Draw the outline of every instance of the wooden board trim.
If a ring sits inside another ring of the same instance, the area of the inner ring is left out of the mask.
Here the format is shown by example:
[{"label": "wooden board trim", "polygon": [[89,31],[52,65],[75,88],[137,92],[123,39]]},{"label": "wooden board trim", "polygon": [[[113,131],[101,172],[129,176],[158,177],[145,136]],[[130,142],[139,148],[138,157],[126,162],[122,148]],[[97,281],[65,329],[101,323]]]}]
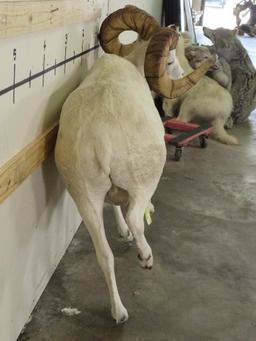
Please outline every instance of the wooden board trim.
[{"label": "wooden board trim", "polygon": [[18,153],[11,159],[0,168],[0,203],[2,203],[30,174],[46,159],[53,149],[55,145],[58,129],[58,121],[46,131],[28,145]]},{"label": "wooden board trim", "polygon": [[57,0],[53,1],[38,1],[0,2],[0,38],[7,38],[17,36],[28,33],[57,27],[86,21],[94,20],[101,16],[102,0]]}]

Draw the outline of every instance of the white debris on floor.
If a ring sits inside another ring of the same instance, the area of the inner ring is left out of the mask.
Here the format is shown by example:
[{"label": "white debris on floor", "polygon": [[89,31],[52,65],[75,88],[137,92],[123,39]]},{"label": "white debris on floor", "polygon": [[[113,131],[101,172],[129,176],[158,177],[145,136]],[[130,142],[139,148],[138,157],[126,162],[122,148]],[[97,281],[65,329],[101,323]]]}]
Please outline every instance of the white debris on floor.
[{"label": "white debris on floor", "polygon": [[79,315],[82,312],[80,311],[76,308],[67,307],[69,308],[65,308],[61,309],[61,311],[64,315],[69,316]]}]

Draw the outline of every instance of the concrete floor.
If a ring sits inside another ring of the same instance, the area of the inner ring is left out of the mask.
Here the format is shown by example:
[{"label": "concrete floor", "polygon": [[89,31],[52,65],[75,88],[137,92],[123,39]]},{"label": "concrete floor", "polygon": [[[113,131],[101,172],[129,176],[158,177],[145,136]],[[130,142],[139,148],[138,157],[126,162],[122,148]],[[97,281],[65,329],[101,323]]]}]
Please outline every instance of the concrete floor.
[{"label": "concrete floor", "polygon": [[[139,266],[134,245],[130,246],[118,240],[112,209],[107,207],[105,213],[105,224],[108,238],[115,256],[116,272],[120,294],[130,314],[130,318],[125,325],[116,326],[110,315],[107,289],[97,263],[92,243],[85,228],[81,226],[32,314],[32,320],[26,327],[18,341],[208,341],[256,341],[256,154],[256,111],[249,121],[234,128],[232,132],[240,139],[240,145],[235,147],[226,146],[211,140],[207,149],[199,149],[197,142],[186,148],[180,162],[172,161],[173,149],[168,145],[169,159],[153,200],[156,210],[151,227],[146,229],[146,236],[153,250],[154,264],[152,271],[142,270]],[[82,312],[78,315],[69,317],[60,313],[63,307],[74,307]]]},{"label": "concrete floor", "polygon": [[[127,324],[116,326],[110,316],[108,295],[102,275],[98,267],[92,244],[87,232],[82,225],[41,298],[33,314],[32,322],[28,324],[20,340],[49,341],[116,341],[208,341],[212,340],[225,341],[256,341],[256,171],[256,113],[253,120],[234,128],[234,133],[239,139],[242,145],[235,147],[225,146],[211,140],[207,149],[201,149],[196,145],[187,147],[180,162],[172,161],[173,149],[168,146],[169,158],[153,202],[156,208],[152,226],[146,230],[146,235],[153,250],[155,263],[152,271],[145,271],[139,267],[134,246],[130,246],[118,240],[112,210],[107,207],[105,221],[108,238],[115,256],[117,280],[121,296],[130,314]],[[63,307],[72,307],[80,310],[81,314],[70,317],[65,316],[60,312]]]}]

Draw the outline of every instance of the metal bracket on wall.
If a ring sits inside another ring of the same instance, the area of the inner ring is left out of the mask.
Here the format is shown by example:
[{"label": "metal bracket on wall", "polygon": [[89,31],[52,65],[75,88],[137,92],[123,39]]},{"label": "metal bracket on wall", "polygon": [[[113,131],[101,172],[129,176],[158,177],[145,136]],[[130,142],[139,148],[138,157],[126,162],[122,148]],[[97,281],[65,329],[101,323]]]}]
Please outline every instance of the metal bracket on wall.
[{"label": "metal bracket on wall", "polygon": [[192,10],[190,0],[180,0],[180,7],[181,11],[180,15],[181,27],[181,31],[188,31],[190,34],[194,43],[196,43],[197,42],[195,30],[193,21],[192,16]]}]

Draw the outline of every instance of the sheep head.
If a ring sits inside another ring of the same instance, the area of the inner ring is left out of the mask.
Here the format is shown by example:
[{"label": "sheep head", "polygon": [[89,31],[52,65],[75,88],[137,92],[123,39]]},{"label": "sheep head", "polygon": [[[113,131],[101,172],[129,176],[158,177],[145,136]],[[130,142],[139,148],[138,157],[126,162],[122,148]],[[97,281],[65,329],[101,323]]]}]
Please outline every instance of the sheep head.
[{"label": "sheep head", "polygon": [[214,57],[208,59],[190,74],[180,79],[174,80],[169,77],[166,68],[170,51],[175,49],[179,37],[176,31],[170,28],[161,28],[157,21],[146,12],[134,6],[129,5],[112,13],[103,22],[100,30],[99,39],[104,52],[116,54],[120,56],[126,56],[136,48],[137,41],[126,45],[122,45],[119,40],[120,33],[128,30],[132,30],[138,33],[140,39],[144,40],[149,42],[146,52],[145,57],[144,69],[145,77],[151,89],[160,95],[167,98],[175,98],[182,95],[197,83],[200,79],[215,62]]}]

